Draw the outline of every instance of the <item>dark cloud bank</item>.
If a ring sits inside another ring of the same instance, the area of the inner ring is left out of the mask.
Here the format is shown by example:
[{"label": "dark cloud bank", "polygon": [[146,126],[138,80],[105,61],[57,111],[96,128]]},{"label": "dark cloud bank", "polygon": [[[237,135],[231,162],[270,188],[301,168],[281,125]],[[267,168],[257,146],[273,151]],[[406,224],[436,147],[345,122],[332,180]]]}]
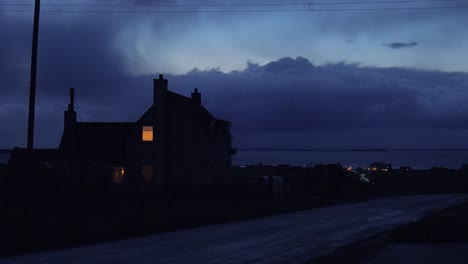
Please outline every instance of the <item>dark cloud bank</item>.
[{"label": "dark cloud bank", "polygon": [[[306,58],[282,58],[264,65],[248,62],[245,69],[227,73],[215,69],[205,70],[195,69],[183,75],[165,75],[169,80],[170,89],[188,96],[194,87],[198,87],[203,94],[203,102],[216,116],[233,122],[234,146],[239,147],[341,148],[395,147],[468,148],[468,73],[428,71],[414,69],[365,67],[357,64],[338,63],[316,66]],[[125,47],[116,51],[114,40],[129,21],[125,16],[112,15],[100,20],[100,14],[66,15],[78,30],[72,30],[59,14],[42,17],[39,47],[38,83],[36,121],[36,147],[57,147],[61,135],[63,124],[63,112],[66,108],[69,87],[77,88],[77,105],[80,121],[134,121],[151,105],[153,76],[128,76],[128,69],[121,65],[128,65]],[[0,41],[0,149],[26,145],[26,136],[31,30],[31,17],[13,19],[0,11],[0,27],[4,41]],[[169,17],[171,23],[163,24],[169,18],[153,16],[155,29],[165,29],[164,34],[158,31],[153,33],[162,38],[167,34],[173,34],[171,25],[181,17]],[[415,47],[417,43],[395,43],[386,44],[390,48]],[[154,53],[163,52],[155,46]],[[365,18],[361,23],[370,24]]]},{"label": "dark cloud bank", "polygon": [[383,44],[381,45],[388,47],[392,49],[396,49],[409,48],[418,46],[420,44],[417,42],[411,42],[407,43],[401,42],[392,42],[394,43]]},{"label": "dark cloud bank", "polygon": [[[203,95],[203,102],[216,116],[233,122],[233,131],[236,147],[292,147],[315,148],[365,147],[439,147],[443,148],[468,147],[468,92],[468,74],[417,70],[413,69],[364,67],[356,64],[337,63],[319,66],[315,66],[307,59],[300,57],[295,59],[283,58],[264,65],[248,62],[245,70],[224,73],[216,69],[206,70],[195,69],[183,75],[165,75],[169,80],[170,89],[188,96],[192,88],[198,87]],[[57,147],[62,127],[63,113],[67,99],[67,87],[74,86],[77,90],[78,110],[82,121],[134,121],[151,105],[152,79],[156,76],[126,77],[122,75],[107,74],[104,69],[101,74],[90,74],[96,67],[89,68],[85,70],[93,77],[87,79],[85,74],[76,72],[76,79],[64,73],[65,79],[58,75],[48,78],[60,80],[61,86],[43,86],[39,91],[37,122],[38,146]],[[27,89],[13,89],[2,84],[2,96],[0,100],[0,117],[2,121],[0,147],[8,147],[25,144]]]}]

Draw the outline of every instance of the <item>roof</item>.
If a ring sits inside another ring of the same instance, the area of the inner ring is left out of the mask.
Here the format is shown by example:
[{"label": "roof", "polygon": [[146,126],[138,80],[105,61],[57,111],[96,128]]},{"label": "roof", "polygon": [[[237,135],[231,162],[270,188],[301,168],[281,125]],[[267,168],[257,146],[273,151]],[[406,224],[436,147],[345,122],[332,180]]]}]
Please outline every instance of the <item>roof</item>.
[{"label": "roof", "polygon": [[[126,151],[127,141],[131,135],[132,131],[135,127],[136,123],[120,122],[78,122],[75,127],[74,136],[76,144],[73,157],[70,156],[72,147],[69,139],[72,135],[68,132],[64,132],[60,145],[61,154],[65,155],[64,157],[72,158],[82,160],[95,160],[119,163],[123,163],[126,159]],[[189,98],[170,91],[166,93],[167,105],[171,110],[176,109],[193,118],[203,124],[208,124],[215,119],[204,106],[196,104]],[[155,109],[152,105],[143,115],[140,120],[147,116]]]},{"label": "roof", "polygon": [[[74,158],[82,160],[96,160],[120,163],[125,161],[126,145],[126,141],[132,130],[135,123],[121,122],[77,122],[75,128],[76,150]],[[66,146],[67,138],[71,135],[64,133],[60,146],[61,150],[70,149],[69,146]]]},{"label": "roof", "polygon": [[214,119],[215,119],[211,114],[205,107],[200,104],[198,105],[193,103],[191,99],[187,97],[178,94],[170,91],[168,91],[167,96],[170,106],[181,110],[191,115],[197,120],[208,123]]},{"label": "roof", "polygon": [[[171,91],[167,91],[166,97],[167,101],[167,106],[170,108],[176,109],[185,113],[191,116],[196,120],[202,123],[210,123],[214,118],[213,116],[204,106],[195,104],[190,98],[184,96]],[[151,113],[154,109],[154,104],[145,112],[139,120],[143,119],[146,116]]]}]

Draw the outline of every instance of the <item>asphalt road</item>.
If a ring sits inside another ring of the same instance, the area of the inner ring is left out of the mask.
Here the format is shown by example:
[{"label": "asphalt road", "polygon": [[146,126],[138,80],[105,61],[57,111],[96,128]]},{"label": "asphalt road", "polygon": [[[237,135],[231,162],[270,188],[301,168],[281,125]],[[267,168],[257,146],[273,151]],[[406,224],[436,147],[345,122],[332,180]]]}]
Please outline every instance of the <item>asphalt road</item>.
[{"label": "asphalt road", "polygon": [[20,264],[24,263],[45,264],[65,263],[69,264],[78,263],[88,264],[101,263],[136,263],[140,264],[153,263],[272,263],[304,263],[314,258],[331,252],[338,247],[356,242],[406,223],[417,220],[434,210],[441,209],[468,200],[468,195],[421,195],[389,198],[360,203],[346,204],[322,208],[219,225],[210,226],[154,235],[145,237],[102,244],[1,259],[0,263],[11,263]]}]

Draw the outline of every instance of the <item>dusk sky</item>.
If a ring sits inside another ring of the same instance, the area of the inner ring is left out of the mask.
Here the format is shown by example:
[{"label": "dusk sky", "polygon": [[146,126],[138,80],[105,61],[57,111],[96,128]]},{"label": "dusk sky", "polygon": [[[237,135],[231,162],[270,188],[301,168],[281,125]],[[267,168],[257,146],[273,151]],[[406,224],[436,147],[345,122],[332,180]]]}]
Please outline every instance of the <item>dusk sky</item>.
[{"label": "dusk sky", "polygon": [[[336,148],[468,148],[468,8],[395,10],[263,12],[274,10],[308,10],[309,6],[299,1],[209,1],[57,0],[43,1],[40,29],[35,147],[57,147],[63,128],[63,112],[66,108],[69,86],[77,89],[77,109],[80,121],[136,121],[152,104],[152,79],[162,72],[169,81],[169,89],[188,96],[195,86],[201,91],[203,103],[216,117],[232,121],[233,147]],[[0,148],[9,148],[26,145],[30,58],[33,12],[11,12],[33,10],[33,0],[0,0]],[[321,3],[356,2],[351,0],[315,1],[314,9],[468,7],[468,1],[423,1],[412,3],[371,4],[339,4],[317,5]],[[281,3],[283,6],[196,6],[200,4],[240,4]],[[144,11],[195,11],[263,11],[256,12],[135,12]],[[158,4],[193,4],[193,6],[153,6]]]}]

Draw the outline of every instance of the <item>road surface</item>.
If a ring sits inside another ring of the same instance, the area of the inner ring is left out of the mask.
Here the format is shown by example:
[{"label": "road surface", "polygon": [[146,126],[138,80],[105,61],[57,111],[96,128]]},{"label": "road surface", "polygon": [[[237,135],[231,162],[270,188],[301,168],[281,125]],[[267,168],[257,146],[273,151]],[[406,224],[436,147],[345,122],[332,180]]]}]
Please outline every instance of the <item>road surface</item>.
[{"label": "road surface", "polygon": [[136,263],[140,264],[153,263],[277,263],[304,263],[316,257],[333,252],[338,247],[356,242],[406,223],[417,220],[434,210],[441,209],[468,200],[468,195],[422,195],[420,196],[394,197],[359,203],[338,205],[281,215],[266,217],[231,223],[158,234],[140,238],[118,241],[102,244],[1,259],[0,264],[12,263],[19,264],[27,263],[46,264],[66,263],[70,264],[81,263],[85,264],[104,263]]}]

